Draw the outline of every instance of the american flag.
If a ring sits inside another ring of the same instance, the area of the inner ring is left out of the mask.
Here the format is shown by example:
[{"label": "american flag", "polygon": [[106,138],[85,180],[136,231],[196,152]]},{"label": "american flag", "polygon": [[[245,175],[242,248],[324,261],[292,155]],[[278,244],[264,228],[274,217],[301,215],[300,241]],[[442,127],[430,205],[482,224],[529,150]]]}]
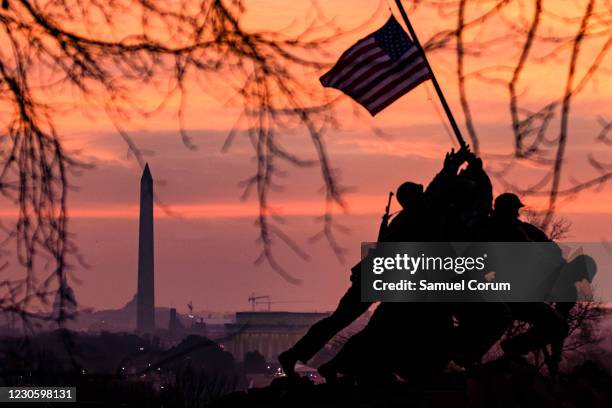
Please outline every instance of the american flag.
[{"label": "american flag", "polygon": [[320,78],[320,82],[326,87],[332,87],[340,90],[348,95],[367,109],[373,116],[418,85],[431,77],[428,67],[418,47],[414,44],[395,18],[391,16],[384,26],[375,32],[360,40],[346,51],[342,55],[334,67]]}]

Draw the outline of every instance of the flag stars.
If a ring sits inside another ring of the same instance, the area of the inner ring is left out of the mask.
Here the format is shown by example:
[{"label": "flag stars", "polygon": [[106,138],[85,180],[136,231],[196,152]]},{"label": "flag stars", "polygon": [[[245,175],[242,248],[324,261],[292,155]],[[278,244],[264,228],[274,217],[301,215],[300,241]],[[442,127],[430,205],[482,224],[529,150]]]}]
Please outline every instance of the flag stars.
[{"label": "flag stars", "polygon": [[412,45],[411,40],[396,20],[392,18],[379,31],[375,33],[374,37],[379,45],[391,59],[396,60],[400,58],[405,52],[409,50]]}]

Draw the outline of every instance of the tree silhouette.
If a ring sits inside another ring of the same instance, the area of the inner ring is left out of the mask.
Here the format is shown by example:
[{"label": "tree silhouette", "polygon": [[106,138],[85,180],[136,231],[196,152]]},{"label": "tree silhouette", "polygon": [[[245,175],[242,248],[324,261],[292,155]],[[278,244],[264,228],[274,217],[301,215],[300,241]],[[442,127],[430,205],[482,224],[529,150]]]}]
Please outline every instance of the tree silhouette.
[{"label": "tree silhouette", "polygon": [[[469,83],[474,88],[483,84],[507,88],[514,151],[504,157],[494,157],[500,169],[491,172],[504,188],[529,196],[544,196],[549,199],[541,226],[549,228],[561,198],[570,198],[587,189],[600,188],[612,175],[609,164],[604,164],[589,153],[589,161],[594,173],[592,178],[580,181],[569,177],[570,187],[562,188],[570,122],[572,118],[572,104],[586,86],[610,75],[610,71],[604,68],[612,42],[612,21],[609,17],[612,5],[609,1],[598,2],[594,0],[576,2],[573,12],[569,7],[560,10],[557,3],[546,3],[542,0],[519,1],[503,0],[495,2],[473,0],[443,1],[425,1],[414,2],[414,7],[435,7],[444,19],[457,21],[454,29],[440,31],[431,38],[426,47],[432,49],[451,48],[453,39],[455,43],[456,70],[462,110],[473,148],[479,152],[479,135],[469,100]],[[533,85],[524,80],[530,70],[555,61],[555,74],[559,79],[557,88],[548,90],[547,100],[534,110],[532,101],[522,95]],[[515,166],[521,163],[530,163],[547,169],[539,180],[529,185],[510,181],[509,176]],[[494,46],[502,46],[504,57],[467,72],[467,59],[477,60],[491,55],[486,50]],[[598,118],[603,130],[594,140],[604,144],[611,125],[604,119]],[[492,35],[478,35],[471,43],[465,40],[466,33],[483,33],[494,24],[498,30]],[[596,52],[590,60],[584,57],[585,48]],[[468,20],[465,16],[468,9],[478,16]],[[518,17],[510,18],[504,13],[517,13]],[[551,126],[558,114],[558,128]]]},{"label": "tree silhouette", "polygon": [[[279,174],[277,161],[285,161],[297,166],[319,166],[327,202],[343,206],[342,192],[330,163],[323,139],[324,129],[335,125],[332,101],[319,88],[309,89],[299,80],[305,72],[314,75],[326,66],[325,47],[341,32],[330,22],[321,16],[316,6],[310,23],[301,34],[290,36],[282,33],[247,30],[240,23],[245,10],[242,1],[182,1],[170,3],[154,0],[71,1],[67,0],[12,0],[3,2],[0,17],[3,49],[0,53],[0,102],[2,113],[0,193],[17,208],[16,223],[3,226],[5,250],[15,242],[16,257],[26,271],[24,278],[1,280],[0,310],[30,317],[31,307],[49,304],[68,282],[70,271],[81,259],[68,231],[68,196],[71,176],[89,166],[67,151],[55,125],[61,109],[47,100],[56,91],[74,96],[72,100],[105,111],[137,161],[144,165],[143,154],[123,126],[133,115],[150,116],[165,106],[172,97],[181,99],[176,113],[178,129],[186,148],[196,149],[185,128],[184,112],[188,97],[188,81],[197,81],[205,92],[214,94],[217,84],[224,83],[223,92],[231,91],[237,104],[242,107],[242,115],[222,148],[228,149],[239,127],[246,127],[257,162],[254,176],[244,182],[245,196],[255,191],[261,209],[257,220],[262,251],[260,260],[265,260],[288,280],[296,282],[275,260],[271,247],[274,238],[283,241],[302,256],[306,256],[271,219],[275,214],[268,201],[268,191],[276,186],[274,178]],[[307,128],[317,159],[308,160],[297,157],[278,143],[277,133],[297,124]],[[143,86],[151,86],[159,91],[159,108],[146,111],[135,96]],[[44,317],[61,321],[67,317],[61,314]],[[333,240],[329,227],[325,235]]]},{"label": "tree silhouette", "polygon": [[[125,127],[133,115],[147,117],[166,107],[173,97],[181,102],[176,110],[177,128],[187,149],[197,149],[186,130],[185,110],[192,92],[205,92],[226,101],[229,88],[232,102],[243,110],[222,149],[228,150],[236,136],[245,128],[256,158],[253,176],[243,182],[244,197],[254,194],[260,207],[257,222],[261,252],[258,262],[266,262],[292,284],[300,282],[276,261],[272,243],[281,241],[302,258],[308,256],[284,231],[268,195],[270,191],[279,188],[280,163],[319,168],[326,203],[321,232],[313,238],[326,238],[339,257],[343,250],[334,235],[340,227],[334,223],[333,209],[345,207],[344,191],[325,148],[324,132],[339,127],[336,104],[344,99],[301,81],[304,76],[316,77],[338,57],[329,52],[331,45],[343,34],[362,33],[371,29],[370,19],[352,30],[340,28],[313,2],[305,30],[298,34],[254,30],[243,27],[246,4],[239,0],[181,0],[169,3],[158,0],[4,0],[0,9],[1,40],[0,61],[0,167],[0,192],[16,209],[16,222],[3,226],[5,258],[9,259],[12,247],[26,272],[21,278],[4,278],[0,283],[0,309],[27,318],[41,304],[49,305],[59,292],[60,311],[72,272],[81,260],[68,229],[68,199],[72,176],[89,167],[76,154],[67,151],[55,124],[66,106],[51,103],[48,96],[57,93],[73,96],[71,102],[104,111],[140,165],[144,163],[143,155]],[[612,165],[589,152],[589,162],[595,176],[566,187],[563,181],[572,104],[589,83],[609,74],[606,63],[612,39],[612,4],[606,0],[583,0],[576,2],[576,13],[556,11],[557,5],[539,0],[421,0],[410,2],[409,15],[424,9],[437,14],[433,32],[421,39],[428,54],[454,57],[463,118],[474,150],[481,150],[477,113],[471,107],[470,91],[485,84],[506,88],[513,151],[505,155],[484,155],[493,165],[489,169],[503,187],[527,195],[548,197],[543,226],[550,226],[561,198],[569,198],[588,188],[600,188],[612,175]],[[550,99],[535,109],[523,92],[530,86],[526,78],[531,68],[555,60],[562,85],[550,92]],[[301,157],[279,143],[278,134],[296,126],[305,128],[313,148],[314,158]],[[527,186],[512,181],[512,170],[519,164],[529,162],[548,169],[540,181]],[[472,63],[491,55],[487,50],[495,45],[506,47],[508,63],[484,66]],[[142,87],[153,87],[159,95],[157,108],[145,109],[136,96]],[[610,120],[600,117],[601,131],[594,140],[602,146],[609,146]],[[584,49],[597,50],[593,60],[584,60]],[[60,321],[70,316],[61,313],[45,317]],[[497,29],[493,35],[477,35],[493,27]],[[557,118],[558,129],[550,125]]]}]

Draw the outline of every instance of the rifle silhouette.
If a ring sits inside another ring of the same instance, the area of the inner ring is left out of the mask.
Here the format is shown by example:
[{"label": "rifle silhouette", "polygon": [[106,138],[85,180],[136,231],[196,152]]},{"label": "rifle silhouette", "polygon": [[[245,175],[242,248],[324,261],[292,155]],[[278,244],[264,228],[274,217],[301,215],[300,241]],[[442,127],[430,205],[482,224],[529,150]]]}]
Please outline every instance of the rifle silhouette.
[{"label": "rifle silhouette", "polygon": [[381,223],[379,229],[377,241],[379,241],[379,242],[387,235],[388,223],[390,216],[390,207],[392,198],[394,194],[395,193],[391,192],[389,194],[388,202],[386,206],[384,215],[382,217]]}]

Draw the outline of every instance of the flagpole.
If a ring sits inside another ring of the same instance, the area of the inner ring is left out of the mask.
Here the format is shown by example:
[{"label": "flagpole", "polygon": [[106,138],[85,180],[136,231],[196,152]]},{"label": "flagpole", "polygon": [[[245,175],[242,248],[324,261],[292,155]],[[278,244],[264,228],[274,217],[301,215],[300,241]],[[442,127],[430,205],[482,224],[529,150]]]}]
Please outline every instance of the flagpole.
[{"label": "flagpole", "polygon": [[465,141],[451,111],[433,71],[425,53],[419,41],[415,31],[411,24],[404,8],[400,0],[396,0],[396,4],[412,38],[413,42],[420,51],[427,67],[431,75],[431,79],[434,87],[446,114],[460,146],[464,148],[467,146]]}]

